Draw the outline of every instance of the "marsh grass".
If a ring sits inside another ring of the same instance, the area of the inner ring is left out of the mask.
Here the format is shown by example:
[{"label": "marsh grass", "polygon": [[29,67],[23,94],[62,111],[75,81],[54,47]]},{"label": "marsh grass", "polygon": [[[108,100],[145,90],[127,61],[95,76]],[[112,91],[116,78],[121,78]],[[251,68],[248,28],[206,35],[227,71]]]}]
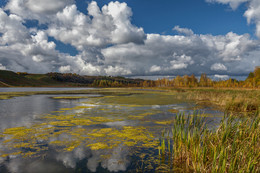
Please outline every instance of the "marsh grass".
[{"label": "marsh grass", "polygon": [[[105,96],[129,96],[133,94],[139,94],[148,93],[146,94],[153,93],[161,93],[158,91],[151,91],[139,90],[131,88],[101,88],[101,89],[83,90],[85,89],[79,90],[60,91],[32,91],[14,92],[0,92],[0,100],[3,99],[10,99],[14,97],[24,96],[35,95],[46,95],[50,94],[51,95],[58,95],[69,94],[73,95],[92,94],[99,94]],[[61,95],[60,99],[62,97]],[[167,93],[166,91],[165,94]],[[88,97],[90,96],[85,96]]]},{"label": "marsh grass", "polygon": [[102,102],[104,102],[110,104],[114,104],[133,105],[137,105],[141,106],[148,105],[165,105],[177,103],[180,101],[176,99],[175,99],[174,95],[170,93],[166,94],[164,93],[160,93],[152,92],[154,93],[149,92],[146,92],[142,93],[134,93],[130,95],[126,96],[122,96],[106,97],[102,98]]},{"label": "marsh grass", "polygon": [[186,116],[183,114],[176,115],[171,133],[163,131],[158,149],[159,151],[160,164],[157,168],[157,171],[162,172],[163,169],[166,172],[211,172],[215,173],[224,172],[260,172],[260,117],[259,115],[253,118],[236,118],[232,116],[224,117],[221,122],[218,128],[210,130],[205,125],[206,120],[202,117],[194,115],[192,116]]},{"label": "marsh grass", "polygon": [[239,89],[241,90],[213,89],[191,89],[189,90],[185,90],[188,91],[182,94],[182,95],[188,99],[195,100],[197,103],[199,105],[214,106],[228,112],[235,112],[252,113],[259,112],[260,110],[260,91],[258,90],[245,90]]},{"label": "marsh grass", "polygon": [[[141,89],[137,88],[104,88],[100,89],[87,90],[67,91],[46,91],[24,92],[0,92],[0,99],[9,99],[15,97],[21,96],[25,96],[37,94],[53,94],[57,95],[62,94],[73,94],[73,96],[68,96],[65,98],[62,96],[57,96],[54,98],[60,99],[79,99],[83,97],[90,97],[88,96],[82,96],[82,94],[97,94],[102,95],[97,100],[101,98],[101,101],[111,104],[152,105],[158,105],[173,104],[180,101],[190,102],[191,101],[195,101],[198,106],[206,106],[215,107],[224,111],[233,112],[251,113],[260,112],[260,90],[226,89],[208,89],[204,88],[192,89],[185,89],[153,88],[150,90]],[[77,94],[81,94],[81,96],[74,96]],[[102,96],[108,96],[103,98]]]}]

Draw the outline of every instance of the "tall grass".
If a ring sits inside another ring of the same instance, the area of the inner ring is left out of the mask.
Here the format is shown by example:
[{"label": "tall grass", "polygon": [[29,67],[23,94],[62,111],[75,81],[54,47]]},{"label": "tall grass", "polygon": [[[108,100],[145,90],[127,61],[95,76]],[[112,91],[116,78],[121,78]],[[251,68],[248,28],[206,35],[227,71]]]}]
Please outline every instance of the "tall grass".
[{"label": "tall grass", "polygon": [[205,124],[205,119],[195,115],[191,116],[186,116],[183,114],[178,114],[175,119],[172,130],[172,134],[163,132],[163,134],[160,140],[159,150],[160,160],[160,164],[157,168],[157,172],[208,172],[217,173],[226,172],[230,173],[237,172],[260,172],[260,117],[259,115],[254,118],[235,118],[232,116],[224,117],[217,129],[211,130],[208,129]]},{"label": "tall grass", "polygon": [[193,89],[191,90],[187,90],[186,97],[188,99],[194,100],[198,102],[198,104],[209,104],[215,105],[221,108],[226,111],[233,112],[244,112],[244,113],[248,112],[250,113],[260,111],[260,91],[258,90],[236,90],[214,89]]}]

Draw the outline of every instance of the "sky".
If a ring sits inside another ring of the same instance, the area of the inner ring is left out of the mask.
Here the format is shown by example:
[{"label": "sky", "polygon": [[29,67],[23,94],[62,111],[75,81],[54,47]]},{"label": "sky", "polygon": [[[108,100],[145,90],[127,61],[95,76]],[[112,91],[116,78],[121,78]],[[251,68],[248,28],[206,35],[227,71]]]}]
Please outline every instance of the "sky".
[{"label": "sky", "polygon": [[69,73],[77,73],[83,75],[141,76],[164,76],[189,75],[194,74],[198,76],[202,73],[217,77],[238,76],[245,76],[260,64],[260,0],[254,0],[144,0],[121,0],[117,1],[101,0],[92,1],[81,0],[0,0],[0,69],[19,72],[40,73],[54,72]]}]

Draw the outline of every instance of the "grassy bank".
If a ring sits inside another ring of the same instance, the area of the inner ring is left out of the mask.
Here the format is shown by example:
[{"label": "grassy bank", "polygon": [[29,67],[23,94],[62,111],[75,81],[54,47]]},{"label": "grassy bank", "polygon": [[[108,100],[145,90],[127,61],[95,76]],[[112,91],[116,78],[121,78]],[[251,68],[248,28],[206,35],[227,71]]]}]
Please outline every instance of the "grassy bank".
[{"label": "grassy bank", "polygon": [[209,104],[214,105],[221,108],[222,110],[230,112],[238,112],[247,113],[260,111],[260,90],[246,90],[218,89],[192,89],[190,90],[186,90],[186,98],[189,99],[194,100],[199,104]]},{"label": "grassy bank", "polygon": [[229,112],[237,113],[241,113],[245,114],[250,113],[260,112],[260,90],[256,89],[232,89],[228,88],[224,89],[210,88],[165,88],[159,87],[161,88],[152,88],[150,89],[157,90],[164,90],[164,91],[177,93],[176,97],[194,101],[196,102],[198,106],[208,106],[215,107],[224,111]]},{"label": "grassy bank", "polygon": [[254,118],[242,118],[238,119],[231,116],[224,118],[218,128],[213,130],[210,130],[205,127],[205,121],[201,118],[197,116],[190,116],[178,115],[175,119],[172,130],[171,135],[165,135],[164,131],[161,138],[159,148],[160,164],[157,168],[157,172],[211,172],[215,173],[226,172],[260,172],[260,117],[258,116]]},{"label": "grassy bank", "polygon": [[[16,97],[22,96],[37,95],[50,95],[48,94],[55,95],[61,95],[66,94],[70,95],[87,94],[93,94],[110,95],[114,96],[121,95],[137,94],[144,93],[150,93],[153,91],[137,90],[129,88],[100,88],[98,89],[94,89],[88,90],[90,89],[84,90],[85,89],[79,90],[60,91],[33,91],[15,92],[0,92],[0,100],[3,99],[10,99]],[[154,91],[152,92],[156,92],[158,91]]]},{"label": "grassy bank", "polygon": [[[215,107],[224,111],[231,112],[241,113],[246,114],[250,113],[260,112],[260,90],[230,89],[210,89],[206,88],[190,89],[185,88],[181,89],[163,88],[149,88],[149,90],[142,88],[99,88],[101,89],[88,90],[66,91],[51,91],[29,92],[4,92],[0,93],[0,99],[8,99],[13,97],[30,95],[39,94],[97,94],[112,95],[123,94],[127,95],[132,94],[143,94],[141,93],[159,94],[167,100],[172,99],[180,99],[188,101],[192,101],[196,102],[198,106],[203,106],[207,105]],[[140,102],[144,104],[149,101],[155,104],[158,104],[156,100],[153,100],[148,97],[142,97],[141,95],[138,97],[125,97],[119,98],[126,102]],[[111,102],[117,101],[110,98]]]}]

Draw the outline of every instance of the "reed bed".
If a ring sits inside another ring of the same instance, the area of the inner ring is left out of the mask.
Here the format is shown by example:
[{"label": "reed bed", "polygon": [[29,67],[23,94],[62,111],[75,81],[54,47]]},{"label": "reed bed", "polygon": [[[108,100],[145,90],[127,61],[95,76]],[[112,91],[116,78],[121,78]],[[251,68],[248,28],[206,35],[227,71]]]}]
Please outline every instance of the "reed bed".
[{"label": "reed bed", "polygon": [[159,148],[158,146],[160,163],[156,170],[159,172],[201,172],[220,173],[225,172],[229,173],[240,172],[260,172],[260,116],[256,115],[254,118],[244,117],[225,116],[222,120],[219,126],[214,129],[207,128],[206,123],[206,119],[196,115],[186,116],[183,114],[178,114],[175,119],[172,130],[171,132],[163,132],[160,140]]},{"label": "reed bed", "polygon": [[198,104],[209,104],[215,105],[221,108],[226,111],[233,112],[239,112],[250,113],[260,111],[260,91],[258,90],[236,90],[214,89],[190,89],[192,90],[187,90],[186,97],[188,99],[194,100],[198,102]]}]

